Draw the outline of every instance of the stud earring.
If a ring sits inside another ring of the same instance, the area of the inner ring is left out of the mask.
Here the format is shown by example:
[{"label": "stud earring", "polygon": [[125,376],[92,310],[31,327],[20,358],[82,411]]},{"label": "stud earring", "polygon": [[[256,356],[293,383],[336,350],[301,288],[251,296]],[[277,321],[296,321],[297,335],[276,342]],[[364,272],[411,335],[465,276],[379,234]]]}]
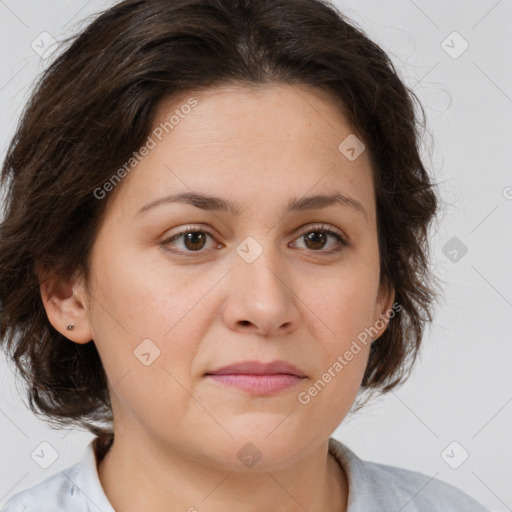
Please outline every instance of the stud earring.
[{"label": "stud earring", "polygon": [[75,326],[73,322],[72,324],[67,325],[67,330],[73,330]]}]

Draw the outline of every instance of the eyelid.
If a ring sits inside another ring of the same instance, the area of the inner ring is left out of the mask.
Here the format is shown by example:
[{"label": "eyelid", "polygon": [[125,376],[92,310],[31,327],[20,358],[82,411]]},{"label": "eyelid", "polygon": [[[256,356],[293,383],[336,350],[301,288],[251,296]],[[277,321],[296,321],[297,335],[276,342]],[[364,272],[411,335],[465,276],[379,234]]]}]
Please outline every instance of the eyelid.
[{"label": "eyelid", "polygon": [[314,251],[310,252],[321,254],[331,254],[336,253],[345,248],[351,246],[349,239],[344,233],[335,227],[331,224],[319,223],[313,223],[300,228],[295,238],[297,238],[306,234],[307,233],[315,231],[323,231],[334,236],[338,238],[338,240],[342,247],[338,249],[334,249],[329,251],[324,250]]},{"label": "eyelid", "polygon": [[[310,232],[319,231],[324,231],[328,235],[335,236],[338,241],[338,247],[330,250],[317,250],[319,251],[310,250],[310,252],[322,255],[336,254],[345,248],[351,245],[346,235],[331,224],[321,223],[315,223],[311,224],[307,224],[296,230],[292,243],[300,237]],[[186,225],[181,228],[175,233],[165,238],[159,245],[165,246],[187,232],[204,232],[216,240],[216,236],[208,226],[200,224]],[[208,250],[190,251],[185,251],[178,249],[165,249],[169,252],[184,257],[191,257],[195,255],[203,255],[209,253],[213,248]]]},{"label": "eyelid", "polygon": [[335,227],[331,224],[323,223],[314,223],[310,224],[307,224],[297,230],[298,236],[299,236],[310,231],[318,230],[321,231],[331,231],[338,235],[345,240],[348,241],[347,237],[345,235],[342,231]]},{"label": "eyelid", "polygon": [[[348,237],[341,231],[335,227],[331,224],[323,223],[309,223],[302,226],[295,231],[295,236],[299,236],[310,230],[318,229],[319,230],[329,231],[333,231],[341,237],[347,241],[348,241]],[[173,234],[166,237],[165,241],[169,240],[169,239],[184,233],[191,231],[203,231],[209,234],[213,237],[215,236],[210,227],[206,225],[198,224],[192,224],[183,226],[178,232]]]}]

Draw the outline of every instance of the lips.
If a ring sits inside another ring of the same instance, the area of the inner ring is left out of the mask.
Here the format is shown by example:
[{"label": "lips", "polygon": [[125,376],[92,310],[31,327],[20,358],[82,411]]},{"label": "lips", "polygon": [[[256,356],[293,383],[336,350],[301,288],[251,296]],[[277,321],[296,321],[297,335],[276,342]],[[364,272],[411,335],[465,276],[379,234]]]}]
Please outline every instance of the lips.
[{"label": "lips", "polygon": [[238,374],[257,375],[274,375],[278,374],[293,375],[299,377],[305,377],[305,374],[297,367],[283,360],[276,360],[269,363],[265,363],[253,360],[254,361],[247,361],[239,362],[218,368],[214,370],[207,372],[206,375],[234,375]]}]

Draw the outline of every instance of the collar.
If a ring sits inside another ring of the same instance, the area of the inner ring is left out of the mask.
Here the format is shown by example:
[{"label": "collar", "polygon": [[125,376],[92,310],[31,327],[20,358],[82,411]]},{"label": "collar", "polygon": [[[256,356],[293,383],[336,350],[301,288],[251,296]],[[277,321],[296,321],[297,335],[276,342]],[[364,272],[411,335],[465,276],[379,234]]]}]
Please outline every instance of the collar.
[{"label": "collar", "polygon": [[369,510],[382,510],[383,504],[379,499],[380,489],[372,474],[368,470],[368,463],[356,455],[353,451],[336,439],[331,437],[329,440],[329,452],[332,453],[347,475],[348,483],[348,491],[347,512],[365,512]]},{"label": "collar", "polygon": [[[329,440],[328,451],[333,454],[337,461],[347,474],[349,491],[348,497],[347,512],[357,512],[371,509],[378,510],[379,506],[378,501],[373,501],[374,497],[378,496],[377,488],[363,461],[352,450],[331,436]],[[92,510],[100,510],[104,512],[116,512],[104,492],[98,474],[98,461],[104,454],[108,448],[107,443],[108,439],[100,437],[94,437],[86,447],[81,463],[81,469],[76,478],[76,483],[79,488],[93,505]]]},{"label": "collar", "polygon": [[102,437],[96,437],[90,441],[85,450],[80,466],[80,470],[76,478],[76,484],[80,490],[86,497],[90,510],[95,512],[99,511],[104,512],[116,512],[104,492],[98,475],[97,460],[103,446],[104,447],[106,438]]}]

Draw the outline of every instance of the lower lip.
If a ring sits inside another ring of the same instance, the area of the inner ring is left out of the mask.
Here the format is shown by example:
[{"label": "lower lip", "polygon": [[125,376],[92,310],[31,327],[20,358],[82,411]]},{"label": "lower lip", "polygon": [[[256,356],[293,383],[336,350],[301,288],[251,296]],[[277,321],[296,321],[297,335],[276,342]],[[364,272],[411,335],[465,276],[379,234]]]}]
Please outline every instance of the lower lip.
[{"label": "lower lip", "polygon": [[269,395],[297,385],[303,378],[295,375],[285,374],[269,374],[265,375],[245,374],[211,374],[207,376],[220,383],[235,387],[254,394],[263,395]]}]

